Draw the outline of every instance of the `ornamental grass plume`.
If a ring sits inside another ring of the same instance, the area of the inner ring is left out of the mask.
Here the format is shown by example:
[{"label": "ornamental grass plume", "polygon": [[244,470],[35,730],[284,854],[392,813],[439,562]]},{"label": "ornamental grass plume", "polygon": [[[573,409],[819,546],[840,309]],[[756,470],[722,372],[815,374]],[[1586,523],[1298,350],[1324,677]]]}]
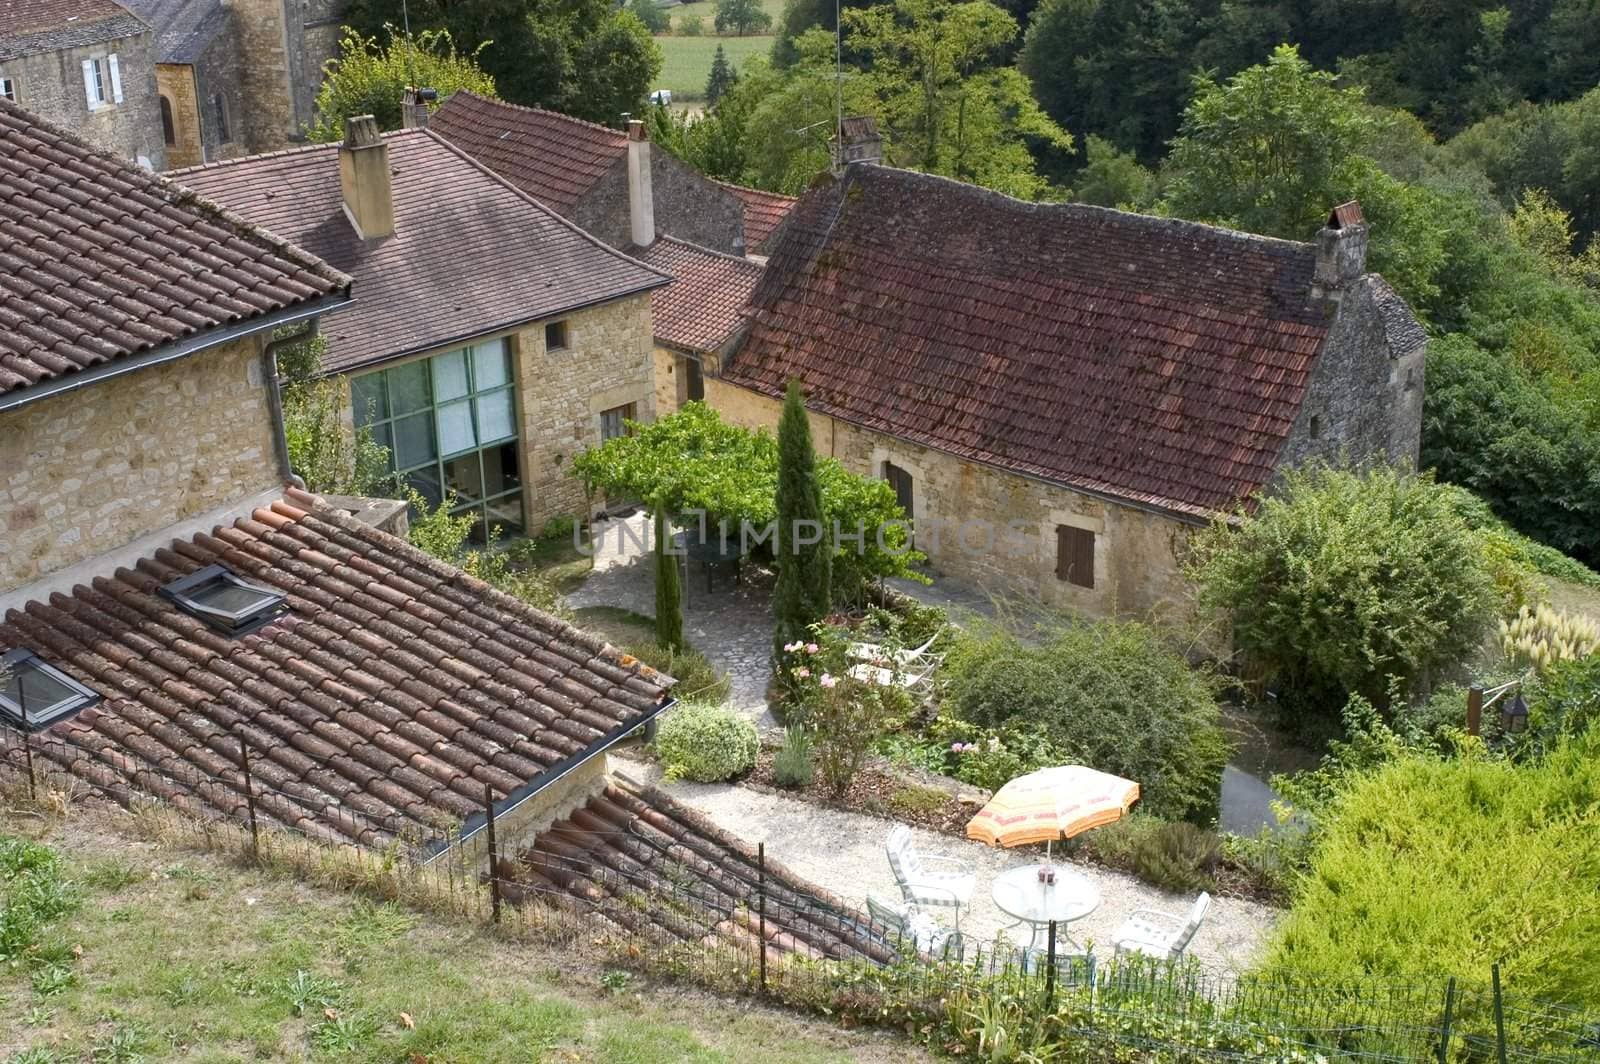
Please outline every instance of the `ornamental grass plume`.
[{"label": "ornamental grass plume", "polygon": [[1509,660],[1543,674],[1558,662],[1585,658],[1600,650],[1600,625],[1587,616],[1556,609],[1547,603],[1542,603],[1534,609],[1524,604],[1513,619],[1500,621],[1502,649]]}]

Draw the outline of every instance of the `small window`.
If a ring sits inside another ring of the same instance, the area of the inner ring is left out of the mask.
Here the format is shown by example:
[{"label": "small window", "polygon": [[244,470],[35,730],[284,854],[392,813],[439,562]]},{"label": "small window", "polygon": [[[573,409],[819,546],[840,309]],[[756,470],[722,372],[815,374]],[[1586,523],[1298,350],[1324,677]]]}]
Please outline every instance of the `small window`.
[{"label": "small window", "polygon": [[99,701],[99,695],[43,661],[27,649],[15,649],[0,656],[0,718],[27,731],[40,730]]},{"label": "small window", "polygon": [[161,95],[159,99],[160,114],[164,140],[165,144],[170,147],[176,145],[175,126],[171,102],[167,96]]},{"label": "small window", "polygon": [[160,594],[174,602],[185,612],[228,634],[243,635],[255,631],[269,623],[287,610],[285,596],[279,592],[244,580],[221,565],[211,565],[161,588]]},{"label": "small window", "polygon": [[1057,528],[1057,549],[1056,574],[1058,579],[1081,587],[1094,588],[1094,556],[1096,536],[1094,531],[1060,524]]},{"label": "small window", "polygon": [[1319,415],[1312,415],[1309,421],[1309,437],[1314,440],[1321,438],[1321,420]]},{"label": "small window", "polygon": [[601,438],[603,442],[626,435],[628,431],[626,423],[636,418],[636,404],[630,404],[614,408],[602,412],[600,416],[601,422]]},{"label": "small window", "polygon": [[18,101],[15,78],[6,77],[0,77],[0,97],[14,103]]},{"label": "small window", "polygon": [[213,95],[212,101],[218,137],[218,142],[227,143],[232,140],[227,102],[224,94],[218,93]]},{"label": "small window", "polygon": [[894,490],[898,503],[908,518],[914,519],[914,480],[910,472],[885,460],[883,464],[883,476]]},{"label": "small window", "polygon": [[565,320],[561,321],[550,322],[545,325],[545,347],[547,351],[564,350],[568,345],[568,324]]},{"label": "small window", "polygon": [[82,60],[82,65],[87,107],[92,112],[107,104],[108,100],[106,81],[105,61],[101,57]]}]

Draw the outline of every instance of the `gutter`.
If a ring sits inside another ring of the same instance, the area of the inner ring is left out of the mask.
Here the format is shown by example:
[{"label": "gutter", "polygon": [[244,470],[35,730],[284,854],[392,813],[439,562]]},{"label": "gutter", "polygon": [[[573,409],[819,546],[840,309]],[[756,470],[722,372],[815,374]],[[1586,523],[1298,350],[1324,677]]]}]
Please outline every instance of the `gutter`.
[{"label": "gutter", "polygon": [[272,423],[273,443],[282,481],[304,490],[306,486],[304,480],[294,473],[288,449],[277,357],[280,351],[314,337],[318,334],[319,319],[311,319],[304,327],[292,334],[272,340],[263,346],[262,357],[263,375],[267,387],[269,412]]},{"label": "gutter", "polygon": [[0,411],[8,410],[145,368],[176,360],[213,346],[317,316],[354,302],[347,292],[341,291],[295,308],[205,331],[135,355],[113,358],[106,362],[0,395]]},{"label": "gutter", "polygon": [[[661,702],[642,717],[628,722],[601,736],[582,750],[559,761],[522,786],[514,790],[493,806],[496,821],[510,813],[581,766],[641,728],[652,728],[658,716],[677,705],[677,700],[664,695]],[[464,820],[457,843],[464,844],[484,831],[487,821],[486,814],[478,813]],[[426,842],[422,847],[422,864],[428,864],[451,849],[451,840],[437,838]]]}]

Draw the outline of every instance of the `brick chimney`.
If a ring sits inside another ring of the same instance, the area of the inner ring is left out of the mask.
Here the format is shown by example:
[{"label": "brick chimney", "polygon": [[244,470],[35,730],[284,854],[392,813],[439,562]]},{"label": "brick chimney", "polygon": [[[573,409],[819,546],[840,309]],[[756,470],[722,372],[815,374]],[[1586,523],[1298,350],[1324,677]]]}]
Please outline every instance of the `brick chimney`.
[{"label": "brick chimney", "polygon": [[1359,202],[1349,201],[1333,209],[1325,226],[1316,235],[1316,254],[1312,290],[1312,299],[1337,302],[1343,288],[1364,276],[1368,237],[1368,231]]},{"label": "brick chimney", "polygon": [[388,146],[380,136],[375,119],[371,114],[346,118],[346,136],[338,151],[341,185],[346,214],[361,237],[366,240],[380,239],[394,234],[394,223],[391,175],[388,158]]},{"label": "brick chimney", "polygon": [[403,95],[402,106],[402,128],[427,128],[429,119],[429,103],[437,99],[437,90],[429,88],[408,87]]},{"label": "brick chimney", "polygon": [[852,163],[882,163],[882,137],[877,129],[875,119],[870,116],[849,116],[841,120],[835,143],[835,155],[837,169],[841,171]]},{"label": "brick chimney", "polygon": [[630,219],[630,235],[633,245],[647,248],[655,242],[656,234],[653,212],[653,198],[651,168],[651,147],[642,120],[630,119],[627,124],[628,152],[627,160]]}]

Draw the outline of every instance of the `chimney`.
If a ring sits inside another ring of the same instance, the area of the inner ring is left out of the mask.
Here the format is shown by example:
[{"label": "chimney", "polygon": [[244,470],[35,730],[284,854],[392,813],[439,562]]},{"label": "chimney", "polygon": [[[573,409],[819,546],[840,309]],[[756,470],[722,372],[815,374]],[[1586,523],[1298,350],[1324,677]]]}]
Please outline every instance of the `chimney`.
[{"label": "chimney", "polygon": [[339,150],[340,180],[346,214],[361,237],[366,240],[381,239],[394,233],[393,201],[387,145],[380,136],[375,119],[371,114],[346,118],[346,136]]},{"label": "chimney", "polygon": [[627,124],[628,152],[627,159],[631,241],[637,247],[648,247],[655,242],[656,234],[653,212],[653,198],[651,168],[651,148],[642,120],[630,119]]},{"label": "chimney", "polygon": [[1325,226],[1316,234],[1316,255],[1312,291],[1312,299],[1328,299],[1337,303],[1341,289],[1364,276],[1368,231],[1359,202],[1349,201],[1333,209]]},{"label": "chimney", "polygon": [[875,119],[870,116],[854,116],[841,119],[835,143],[835,155],[837,169],[841,171],[852,163],[880,163],[882,159],[882,138],[876,126]]},{"label": "chimney", "polygon": [[403,128],[427,128],[429,119],[429,104],[437,100],[438,94],[436,89],[428,88],[408,87],[403,95],[402,108]]}]

